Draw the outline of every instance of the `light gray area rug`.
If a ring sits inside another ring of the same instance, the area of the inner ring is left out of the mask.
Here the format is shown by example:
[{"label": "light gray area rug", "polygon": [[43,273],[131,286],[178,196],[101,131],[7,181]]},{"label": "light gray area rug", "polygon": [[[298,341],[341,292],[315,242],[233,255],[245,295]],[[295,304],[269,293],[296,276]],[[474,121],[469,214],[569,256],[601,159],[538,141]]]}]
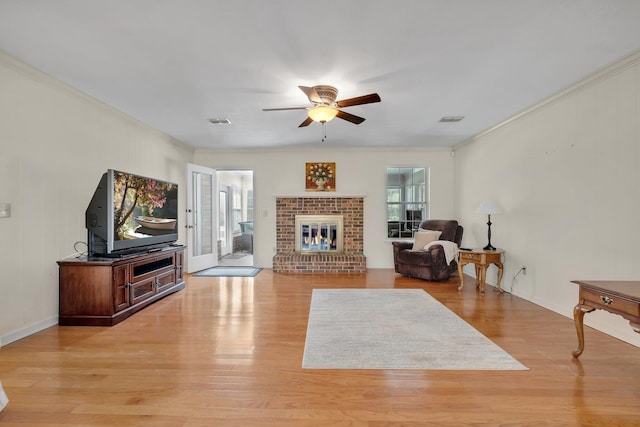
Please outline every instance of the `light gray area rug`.
[{"label": "light gray area rug", "polygon": [[313,289],[302,367],[308,369],[408,369],[431,370],[524,370],[528,369],[426,292],[419,289]]}]

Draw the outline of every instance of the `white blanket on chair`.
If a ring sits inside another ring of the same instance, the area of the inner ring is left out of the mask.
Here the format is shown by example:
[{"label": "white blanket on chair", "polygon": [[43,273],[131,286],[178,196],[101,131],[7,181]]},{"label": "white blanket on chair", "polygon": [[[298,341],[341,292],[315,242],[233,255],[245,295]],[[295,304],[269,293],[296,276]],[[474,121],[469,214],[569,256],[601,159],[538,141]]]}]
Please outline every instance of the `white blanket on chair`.
[{"label": "white blanket on chair", "polygon": [[430,247],[434,245],[440,245],[443,247],[447,264],[450,265],[452,261],[458,259],[459,249],[457,244],[453,242],[449,241],[441,240],[437,240],[427,244],[424,248],[426,250]]}]

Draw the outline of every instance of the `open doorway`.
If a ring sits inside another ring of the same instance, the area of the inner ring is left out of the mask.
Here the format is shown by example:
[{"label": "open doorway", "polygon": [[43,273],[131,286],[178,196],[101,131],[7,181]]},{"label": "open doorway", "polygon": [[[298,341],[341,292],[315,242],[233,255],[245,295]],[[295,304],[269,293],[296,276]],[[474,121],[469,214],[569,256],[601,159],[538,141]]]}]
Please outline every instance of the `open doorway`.
[{"label": "open doorway", "polygon": [[218,170],[216,172],[216,179],[218,186],[218,266],[253,266],[253,256],[254,238],[253,227],[254,221],[253,170]]}]

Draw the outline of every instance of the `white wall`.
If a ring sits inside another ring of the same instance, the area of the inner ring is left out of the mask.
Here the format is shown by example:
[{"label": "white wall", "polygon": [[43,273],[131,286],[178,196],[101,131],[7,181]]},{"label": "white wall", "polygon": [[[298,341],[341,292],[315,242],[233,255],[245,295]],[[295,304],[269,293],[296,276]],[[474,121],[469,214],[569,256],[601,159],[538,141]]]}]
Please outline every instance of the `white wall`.
[{"label": "white wall", "polygon": [[[272,267],[276,236],[275,201],[276,196],[365,196],[364,237],[364,249],[368,268],[393,268],[392,247],[386,233],[386,166],[421,166],[430,168],[431,192],[431,218],[455,219],[453,191],[454,187],[453,158],[449,150],[418,149],[344,149],[340,150],[311,147],[307,150],[283,150],[195,151],[194,163],[208,167],[222,169],[254,169],[254,193],[255,209],[254,232],[254,262],[256,266],[267,268]],[[336,193],[305,193],[305,166],[306,162],[336,162]]]},{"label": "white wall", "polygon": [[[112,168],[175,182],[185,188],[185,163],[191,160],[192,150],[87,96],[35,70],[0,52],[0,176],[0,203],[11,203],[11,218],[0,218],[0,269],[2,276],[0,283],[0,346],[57,323],[58,307],[58,270],[56,261],[74,254],[74,242],[85,242],[84,213],[101,176],[107,169]],[[186,206],[185,192],[181,191],[179,204]],[[184,216],[178,219],[184,225]]]},{"label": "white wall", "polygon": [[[635,280],[640,279],[640,167],[640,56],[606,70],[505,125],[477,139],[455,151],[456,206],[465,228],[464,245],[474,247],[486,245],[487,218],[473,213],[484,199],[493,198],[502,205],[506,214],[492,217],[492,244],[506,250],[506,263],[502,286],[515,294],[569,317],[577,302],[578,288],[569,281],[578,279]],[[640,338],[621,317],[600,311],[585,315],[585,323],[640,347]],[[527,266],[527,274],[513,278],[521,266]]]}]

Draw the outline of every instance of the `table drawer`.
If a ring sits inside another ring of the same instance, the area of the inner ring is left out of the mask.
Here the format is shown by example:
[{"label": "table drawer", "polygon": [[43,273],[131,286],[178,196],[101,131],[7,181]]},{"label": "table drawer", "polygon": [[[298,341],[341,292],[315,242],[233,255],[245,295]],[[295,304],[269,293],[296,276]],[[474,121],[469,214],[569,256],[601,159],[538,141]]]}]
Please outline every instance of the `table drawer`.
[{"label": "table drawer", "polygon": [[481,261],[482,255],[482,254],[473,253],[461,252],[460,255],[461,260],[476,261]]},{"label": "table drawer", "polygon": [[591,302],[610,309],[636,317],[640,317],[640,305],[636,302],[631,301],[618,296],[608,294],[588,289],[582,288],[580,292],[580,298],[584,299],[586,303]]}]

